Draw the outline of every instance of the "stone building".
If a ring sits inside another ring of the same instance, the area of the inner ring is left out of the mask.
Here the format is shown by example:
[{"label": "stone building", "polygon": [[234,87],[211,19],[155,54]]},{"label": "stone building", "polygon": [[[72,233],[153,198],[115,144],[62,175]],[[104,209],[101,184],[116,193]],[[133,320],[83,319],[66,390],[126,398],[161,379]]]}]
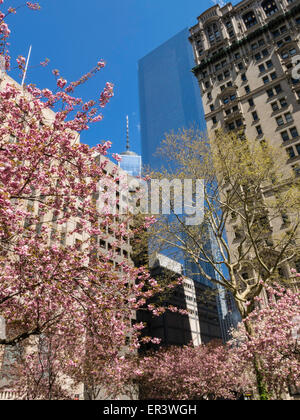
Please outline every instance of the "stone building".
[{"label": "stone building", "polygon": [[[199,83],[208,131],[213,134],[220,128],[226,131],[240,130],[252,141],[262,142],[266,139],[272,144],[281,148],[286,155],[286,166],[282,169],[286,174],[294,172],[295,176],[300,176],[300,75],[297,71],[300,63],[300,0],[243,0],[233,6],[230,2],[223,6],[216,5],[208,9],[197,18],[198,23],[191,28],[189,39],[192,45],[196,65],[192,70]],[[274,218],[270,224],[270,234],[288,231],[290,224],[286,213],[282,217]],[[234,229],[234,223],[232,219],[227,225],[226,229],[229,245],[232,250],[237,249],[239,242],[238,233]],[[290,268],[288,264],[280,269],[284,277],[291,277]],[[271,187],[263,192],[266,200],[273,195]],[[293,263],[293,267],[300,271],[300,256]]]}]

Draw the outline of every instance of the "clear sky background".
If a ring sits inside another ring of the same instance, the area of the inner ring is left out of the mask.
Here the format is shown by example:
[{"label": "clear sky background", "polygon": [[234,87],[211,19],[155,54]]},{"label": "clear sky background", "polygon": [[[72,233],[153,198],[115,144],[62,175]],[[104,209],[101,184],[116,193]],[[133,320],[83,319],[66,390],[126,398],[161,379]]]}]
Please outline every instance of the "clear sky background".
[{"label": "clear sky background", "polygon": [[[31,66],[37,65],[47,57],[51,62],[46,68],[34,67],[29,70],[27,80],[42,88],[54,88],[55,84],[52,69],[59,69],[63,77],[70,81],[76,80],[92,68],[99,59],[104,59],[108,65],[85,85],[76,91],[76,95],[88,99],[98,97],[107,80],[115,84],[115,95],[103,111],[104,119],[91,127],[89,131],[82,134],[81,141],[92,146],[104,140],[110,140],[113,144],[111,151],[120,153],[125,150],[126,130],[126,115],[129,115],[131,148],[140,154],[139,107],[137,62],[144,56],[186,27],[190,27],[197,23],[197,16],[214,4],[211,0],[65,0],[40,0],[41,10],[36,12],[21,8],[17,14],[9,17],[7,21],[12,31],[10,54],[15,58],[19,55],[27,56],[29,47],[32,43]],[[17,7],[22,0],[5,0],[4,5]],[[11,73],[14,78],[18,78],[18,73]]]}]

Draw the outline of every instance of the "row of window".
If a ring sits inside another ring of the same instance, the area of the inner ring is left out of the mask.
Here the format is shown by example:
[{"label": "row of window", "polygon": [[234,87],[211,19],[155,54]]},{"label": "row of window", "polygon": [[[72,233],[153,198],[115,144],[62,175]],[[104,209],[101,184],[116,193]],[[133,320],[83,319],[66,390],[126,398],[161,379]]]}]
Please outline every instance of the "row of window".
[{"label": "row of window", "polygon": [[290,140],[299,136],[298,131],[296,127],[293,127],[280,133],[281,136],[283,141],[285,142]]},{"label": "row of window", "polygon": [[292,114],[289,112],[288,112],[283,115],[276,117],[276,122],[279,127],[285,124],[292,122],[293,120]]},{"label": "row of window", "polygon": [[[274,39],[278,38],[277,37],[282,35],[288,31],[290,29],[285,25],[284,25],[279,28],[271,32]],[[230,37],[233,37],[234,35],[233,27],[231,21],[229,21],[225,23],[225,25],[228,33]],[[254,50],[263,45],[265,40],[261,39],[251,45],[251,49]],[[277,41],[277,46],[280,47],[286,42],[290,42],[292,37],[288,36],[283,39]],[[204,52],[203,44],[200,40],[196,41],[196,43],[198,48],[198,52],[201,56]],[[300,25],[300,16],[299,16],[294,19],[296,24],[296,25]],[[214,52],[212,55],[216,54],[217,52],[222,50],[222,48],[218,49],[220,50]],[[219,31],[217,29],[216,33],[217,35]],[[213,29],[210,33],[214,33]],[[292,0],[287,0],[290,1],[294,1]],[[259,59],[259,56],[256,57]],[[236,56],[235,59],[237,59]]]},{"label": "row of window", "polygon": [[[211,45],[221,40],[221,34],[219,26],[216,21],[205,28],[208,39]],[[262,7],[267,18],[271,16],[279,11],[279,9],[277,5],[276,0],[265,0],[261,3],[261,7]],[[255,25],[259,23],[258,22],[255,12],[252,10],[246,13],[241,17],[247,29],[251,29],[250,28]],[[234,30],[232,22],[230,20],[225,22],[225,26],[228,34],[230,38],[234,36]],[[275,30],[273,36],[275,37],[287,30],[285,25],[282,27],[282,31],[276,32]],[[289,4],[294,0],[287,0]]]},{"label": "row of window", "polygon": [[297,54],[297,49],[294,47],[291,48],[287,50],[284,50],[280,55],[282,59],[289,59],[287,58],[292,57]]}]

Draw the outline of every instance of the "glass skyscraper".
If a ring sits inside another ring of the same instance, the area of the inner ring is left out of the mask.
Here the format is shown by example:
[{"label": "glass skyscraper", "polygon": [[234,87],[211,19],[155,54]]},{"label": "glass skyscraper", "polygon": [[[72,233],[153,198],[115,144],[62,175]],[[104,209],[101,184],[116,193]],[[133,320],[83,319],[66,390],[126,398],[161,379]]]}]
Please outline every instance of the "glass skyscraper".
[{"label": "glass skyscraper", "polygon": [[[194,66],[193,52],[189,40],[189,30],[186,28],[138,61],[138,66],[141,128],[142,154],[143,164],[157,170],[161,168],[165,162],[156,152],[166,134],[184,127],[187,128],[194,127],[206,132],[206,126],[203,108],[196,79],[191,71]],[[223,340],[227,339],[228,322],[224,326],[224,321],[231,317],[224,301],[224,291],[219,290],[218,307]],[[177,259],[183,266],[188,277],[192,267],[188,260],[182,254],[178,253]],[[217,287],[209,283],[202,275],[197,275],[197,280],[195,276],[191,276],[204,285],[214,288]],[[210,275],[213,268],[207,264],[203,269]]]},{"label": "glass skyscraper", "polygon": [[153,156],[164,137],[164,134],[173,130],[176,132],[179,128],[195,126],[203,130],[206,129],[202,104],[199,93],[199,87],[191,70],[194,65],[193,52],[188,40],[189,34],[188,27],[138,61],[139,86],[142,153],[143,165],[149,165],[155,169],[159,169],[163,163],[159,156]]},{"label": "glass skyscraper", "polygon": [[129,123],[128,116],[126,116],[126,151],[122,152],[120,155],[122,159],[119,163],[119,167],[125,171],[130,175],[134,177],[140,177],[141,175],[142,160],[141,156],[130,150],[129,139]]}]

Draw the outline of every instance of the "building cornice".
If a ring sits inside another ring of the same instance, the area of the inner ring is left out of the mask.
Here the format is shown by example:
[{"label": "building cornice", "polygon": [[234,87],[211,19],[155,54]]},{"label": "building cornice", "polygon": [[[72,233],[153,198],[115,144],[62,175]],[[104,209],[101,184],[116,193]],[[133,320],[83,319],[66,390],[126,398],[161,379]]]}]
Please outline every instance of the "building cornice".
[{"label": "building cornice", "polygon": [[259,37],[264,33],[267,32],[293,16],[300,12],[300,4],[297,5],[290,10],[283,14],[270,21],[266,24],[257,29],[241,39],[232,43],[229,47],[227,47],[217,54],[207,59],[202,63],[192,68],[191,72],[193,72],[195,76],[209,66],[209,65],[214,63],[226,56],[235,51],[242,46],[255,39]]}]

